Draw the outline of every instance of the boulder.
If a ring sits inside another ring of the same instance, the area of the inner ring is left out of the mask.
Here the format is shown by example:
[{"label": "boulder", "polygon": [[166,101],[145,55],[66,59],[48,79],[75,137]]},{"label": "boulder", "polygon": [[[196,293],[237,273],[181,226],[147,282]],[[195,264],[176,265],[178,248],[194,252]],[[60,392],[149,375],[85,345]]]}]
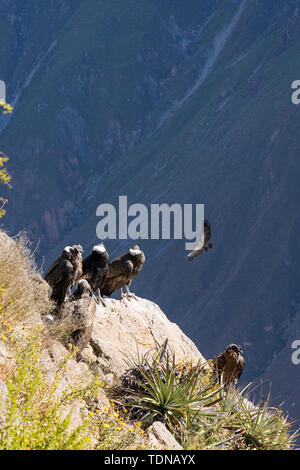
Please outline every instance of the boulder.
[{"label": "boulder", "polygon": [[170,322],[166,316],[156,304],[148,300],[140,298],[125,299],[125,297],[122,301],[113,299],[105,299],[106,307],[97,304],[93,329],[90,343],[96,356],[103,361],[104,360],[113,373],[118,376],[122,375],[128,367],[125,361],[127,355],[137,359],[137,347],[140,354],[145,353],[159,345],[163,345],[168,337],[168,345],[176,354],[177,360],[184,360],[196,362],[205,363],[205,360],[195,345],[180,329],[177,324]]},{"label": "boulder", "polygon": [[0,365],[5,363],[6,362],[7,354],[5,342],[0,339]]},{"label": "boulder", "polygon": [[66,347],[70,344],[77,348],[79,353],[87,346],[91,337],[96,307],[96,303],[93,297],[92,291],[86,280],[81,280],[77,289],[74,293],[63,305],[57,317],[52,322],[48,317],[47,326],[54,337],[62,342]]},{"label": "boulder", "polygon": [[152,448],[162,450],[183,450],[180,444],[176,441],[174,437],[171,433],[162,422],[156,421],[147,429],[149,444]]},{"label": "boulder", "polygon": [[93,381],[93,374],[89,369],[88,365],[82,362],[78,362],[74,359],[70,358],[67,350],[59,341],[48,339],[46,345],[42,350],[40,356],[40,361],[41,367],[47,382],[50,384],[56,379],[57,370],[62,368],[63,373],[61,375],[56,392],[59,397],[65,392],[71,391],[71,388],[88,386]]},{"label": "boulder", "polygon": [[0,427],[6,426],[5,425],[6,405],[7,400],[8,396],[8,392],[6,384],[2,381],[0,379]]}]

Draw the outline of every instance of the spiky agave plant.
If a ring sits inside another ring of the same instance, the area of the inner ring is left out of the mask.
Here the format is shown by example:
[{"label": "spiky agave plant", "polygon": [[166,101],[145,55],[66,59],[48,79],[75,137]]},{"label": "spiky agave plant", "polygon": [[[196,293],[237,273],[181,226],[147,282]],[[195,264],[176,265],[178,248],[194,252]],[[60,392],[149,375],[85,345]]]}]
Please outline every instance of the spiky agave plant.
[{"label": "spiky agave plant", "polygon": [[202,418],[218,413],[213,407],[219,400],[219,389],[212,388],[212,384],[203,381],[204,369],[200,364],[186,369],[183,375],[177,367],[175,354],[165,353],[163,357],[160,350],[154,355],[151,360],[149,354],[142,356],[138,355],[138,360],[129,359],[127,362],[129,369],[123,385],[126,390],[123,396],[127,408],[131,408],[133,414],[144,423],[150,423],[156,420],[161,420],[171,429],[183,427],[189,429],[198,426]]},{"label": "spiky agave plant", "polygon": [[221,409],[227,414],[226,426],[231,428],[237,436],[243,439],[247,448],[269,450],[276,450],[291,449],[299,431],[292,432],[293,423],[289,421],[287,414],[283,412],[281,408],[277,408],[270,406],[271,400],[270,392],[264,401],[262,390],[261,391],[258,405],[254,405],[249,399],[251,383],[241,390],[235,390],[227,391],[222,402],[220,404]]},{"label": "spiky agave plant", "polygon": [[288,449],[292,448],[297,432],[292,434],[291,429],[292,423],[288,421],[288,416],[279,408],[269,407],[270,397],[269,395],[266,402],[263,402],[261,397],[257,406],[251,409],[240,396],[239,405],[235,411],[237,425],[241,428],[246,443],[248,447],[261,449],[272,450]]}]

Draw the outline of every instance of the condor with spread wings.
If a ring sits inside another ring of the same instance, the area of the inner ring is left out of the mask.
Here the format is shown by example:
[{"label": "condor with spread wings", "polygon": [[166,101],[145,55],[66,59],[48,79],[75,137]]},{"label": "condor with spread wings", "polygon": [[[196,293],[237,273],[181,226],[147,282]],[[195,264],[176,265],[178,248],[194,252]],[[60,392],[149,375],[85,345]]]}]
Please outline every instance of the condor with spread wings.
[{"label": "condor with spread wings", "polygon": [[203,233],[201,239],[192,252],[190,252],[187,256],[187,260],[191,261],[205,251],[206,251],[210,250],[213,246],[214,245],[210,242],[211,234],[211,227],[209,222],[206,218],[206,220],[204,220],[204,224]]}]

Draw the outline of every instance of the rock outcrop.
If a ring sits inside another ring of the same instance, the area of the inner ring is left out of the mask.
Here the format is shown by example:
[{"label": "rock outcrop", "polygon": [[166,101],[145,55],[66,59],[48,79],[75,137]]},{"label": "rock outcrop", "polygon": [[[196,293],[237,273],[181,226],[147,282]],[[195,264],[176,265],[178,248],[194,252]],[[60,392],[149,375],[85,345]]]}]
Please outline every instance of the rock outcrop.
[{"label": "rock outcrop", "polygon": [[[140,298],[127,300],[125,297],[122,301],[111,299],[105,299],[106,307],[101,306],[97,306],[92,334],[90,343],[93,349],[94,359],[99,361],[99,364],[105,365],[108,370],[119,376],[127,369],[126,360],[126,356],[136,358],[138,349],[139,354],[143,354],[154,348],[158,345],[162,345],[168,337],[168,346],[176,355],[177,360],[192,360],[196,362],[204,363],[205,360],[195,345],[181,330],[177,324],[170,322],[166,316],[156,304],[148,300]],[[83,356],[86,352],[91,359],[90,351],[83,351]]]},{"label": "rock outcrop", "polygon": [[79,353],[88,345],[92,333],[96,308],[96,303],[91,288],[86,280],[81,280],[78,287],[72,296],[70,296],[60,309],[58,317],[47,323],[52,334],[67,347],[71,344],[72,346],[76,347]]},{"label": "rock outcrop", "polygon": [[4,426],[5,424],[6,418],[5,420],[6,408],[6,403],[8,395],[8,391],[5,383],[1,380],[0,381],[0,426]]},{"label": "rock outcrop", "polygon": [[[31,343],[33,349],[28,349],[43,380],[39,386],[52,393],[51,397],[58,404],[60,416],[70,419],[68,426],[71,432],[91,416],[108,413],[112,410],[107,390],[119,383],[119,379],[127,369],[126,356],[134,359],[164,344],[167,338],[169,348],[176,353],[176,359],[204,363],[205,361],[193,342],[185,335],[175,323],[170,322],[158,306],[151,301],[141,298],[105,299],[106,306],[97,304],[87,281],[81,280],[77,289],[64,303],[59,310],[49,299],[49,287],[37,272],[31,255],[25,240],[13,240],[0,230],[0,261],[5,268],[0,271],[0,285],[4,287],[2,291],[2,302],[5,307],[5,315],[2,319],[0,337],[0,428],[5,426],[8,404],[12,403],[6,381],[11,371],[16,371],[26,355],[21,356]],[[143,444],[150,449],[180,449],[180,445],[176,442],[163,423],[155,422],[148,431]],[[96,445],[99,431],[95,423],[91,437],[91,446]],[[68,349],[70,344],[77,348],[76,355]],[[30,374],[29,383],[35,377]]]},{"label": "rock outcrop", "polygon": [[[56,369],[67,352],[65,346],[70,343],[78,347],[81,353],[77,355],[77,361],[71,359],[67,361],[64,376],[60,383],[57,391],[60,395],[64,393],[71,387],[77,386],[83,383],[86,385],[92,381],[93,373],[100,376],[108,386],[112,386],[117,378],[121,376],[128,367],[126,363],[126,356],[136,359],[138,354],[143,354],[163,344],[168,338],[168,347],[175,352],[177,360],[205,363],[205,360],[194,344],[180,329],[175,323],[170,322],[166,316],[156,304],[143,298],[117,300],[105,298],[106,307],[96,303],[89,295],[77,297],[76,292],[66,302],[63,307],[60,318],[46,324],[53,339],[47,341],[47,347],[43,349],[41,359],[42,368],[49,384],[54,380]],[[182,448],[162,422],[155,422],[148,429],[148,445],[150,449],[171,450],[178,450]],[[83,416],[87,415],[88,411],[83,401],[78,398],[63,411],[67,413],[72,409],[71,430],[79,425]],[[99,390],[97,408],[101,410],[110,405],[104,390]],[[80,334],[74,337],[74,333],[80,330]]]},{"label": "rock outcrop", "polygon": [[0,339],[0,365],[5,363],[7,354],[6,347],[4,341]]},{"label": "rock outcrop", "polygon": [[167,450],[182,450],[182,448],[171,433],[165,426],[162,422],[156,421],[148,428],[149,441],[150,445],[156,449]]}]

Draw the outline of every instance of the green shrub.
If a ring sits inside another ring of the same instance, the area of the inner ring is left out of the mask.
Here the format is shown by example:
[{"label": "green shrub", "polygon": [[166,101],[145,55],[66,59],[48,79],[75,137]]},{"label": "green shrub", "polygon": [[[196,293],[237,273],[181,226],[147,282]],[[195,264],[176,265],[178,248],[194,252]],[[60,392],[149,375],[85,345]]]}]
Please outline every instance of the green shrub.
[{"label": "green shrub", "polygon": [[149,445],[147,441],[147,433],[142,428],[142,422],[129,422],[126,418],[127,412],[125,408],[123,412],[121,412],[115,408],[113,402],[109,407],[105,407],[101,412],[95,413],[97,425],[99,433],[99,440],[96,449],[99,450],[126,450],[130,449],[141,450],[149,449]]},{"label": "green shrub", "polygon": [[281,409],[270,406],[270,394],[265,402],[260,398],[258,405],[255,406],[249,399],[249,391],[251,384],[250,384],[241,390],[228,389],[223,395],[222,399],[218,405],[221,414],[217,415],[217,419],[213,419],[208,422],[206,427],[200,427],[198,431],[193,435],[189,435],[186,442],[186,449],[218,449],[287,450],[292,449],[298,432],[292,432],[292,423],[288,421],[288,416]]},{"label": "green shrub", "polygon": [[183,367],[176,363],[175,354],[166,353],[162,358],[160,350],[150,361],[147,354],[141,358],[138,354],[138,360],[126,358],[129,369],[122,379],[123,389],[122,400],[118,402],[130,410],[132,418],[138,419],[144,424],[150,424],[156,420],[162,420],[170,430],[177,432],[181,429],[196,429],[205,418],[214,415],[218,412],[214,406],[219,399],[218,397],[219,389],[215,387],[207,376],[208,372],[200,364]]},{"label": "green shrub", "polygon": [[271,398],[270,393],[265,401],[260,397],[259,403],[255,406],[248,400],[247,395],[245,391],[234,391],[233,394],[234,397],[232,409],[231,427],[244,441],[246,446],[251,449],[274,450],[278,450],[291,449],[297,434],[292,432],[292,424],[288,419],[288,415],[279,408],[270,406]]},{"label": "green shrub", "polygon": [[[10,185],[11,177],[4,166],[5,163],[9,160],[7,156],[0,152],[0,183],[5,184],[9,186]],[[6,114],[11,113],[13,109],[11,105],[2,101],[0,101],[0,118],[2,114]],[[3,209],[5,205],[8,201],[0,196],[0,218],[2,218],[5,214],[5,210]]]},{"label": "green shrub", "polygon": [[142,357],[138,352],[137,359],[126,357],[128,369],[121,379],[122,387],[117,387],[111,392],[116,404],[121,410],[126,407],[129,411],[129,419],[140,421],[144,427],[157,420],[163,421],[185,449],[263,449],[267,450],[280,449],[292,449],[296,435],[290,430],[292,425],[285,414],[280,409],[269,407],[270,397],[264,403],[262,398],[257,406],[253,405],[248,399],[250,385],[241,390],[236,390],[232,388],[225,390],[217,384],[209,361],[206,365],[180,364],[176,362],[175,354],[165,352],[164,347],[154,352],[150,351]]},{"label": "green shrub", "polygon": [[86,449],[90,443],[86,435],[87,422],[70,431],[71,411],[64,415],[62,411],[64,406],[69,402],[70,398],[67,393],[60,398],[57,392],[60,377],[59,372],[52,384],[47,383],[42,371],[39,358],[41,343],[40,333],[36,329],[36,333],[30,333],[23,347],[14,344],[15,364],[13,370],[9,372],[6,381],[8,392],[6,403],[5,425],[0,430],[0,450],[67,450]]}]

